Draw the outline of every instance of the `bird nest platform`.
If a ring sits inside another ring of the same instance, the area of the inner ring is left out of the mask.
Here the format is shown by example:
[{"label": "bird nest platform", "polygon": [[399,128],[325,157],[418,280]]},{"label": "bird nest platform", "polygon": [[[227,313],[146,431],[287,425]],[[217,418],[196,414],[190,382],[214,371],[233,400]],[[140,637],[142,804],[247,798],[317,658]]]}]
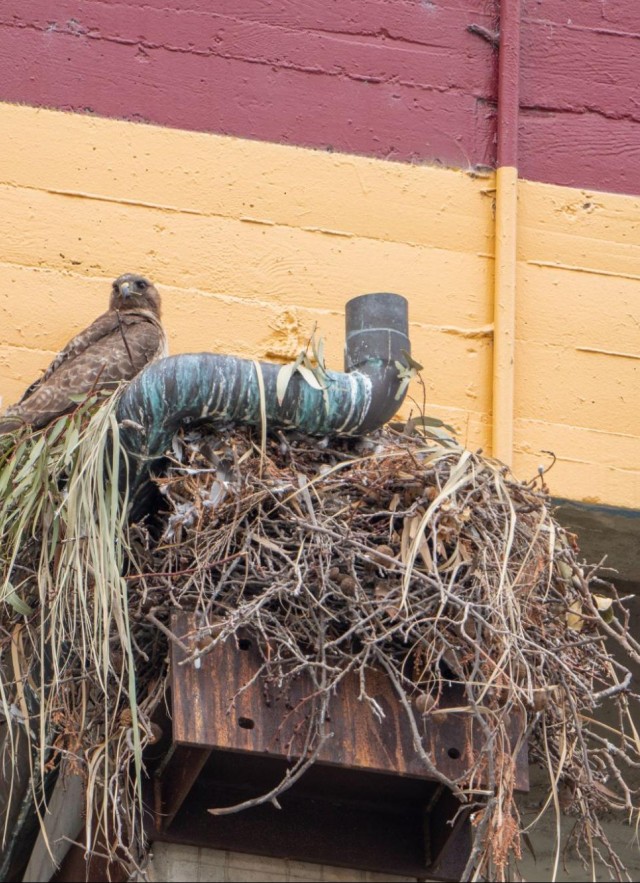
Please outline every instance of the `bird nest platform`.
[{"label": "bird nest platform", "polygon": [[[220,645],[250,635],[261,656],[257,677],[282,689],[303,676],[308,685],[303,749],[278,787],[259,799],[273,801],[306,771],[332,736],[328,720],[342,681],[355,675],[360,685],[359,698],[384,729],[386,716],[369,687],[373,672],[384,672],[411,731],[415,758],[472,813],[474,841],[463,879],[516,879],[524,828],[515,795],[516,754],[527,741],[530,761],[548,772],[548,805],[574,817],[571,844],[589,865],[595,854],[616,879],[625,879],[625,868],[608,841],[601,819],[607,813],[637,814],[637,796],[628,782],[628,771],[640,764],[640,743],[630,710],[637,701],[626,662],[640,661],[640,647],[629,633],[626,599],[580,556],[575,537],[557,524],[542,475],[527,483],[516,481],[503,464],[465,449],[440,431],[386,429],[361,439],[323,439],[280,433],[267,436],[239,427],[191,427],[176,435],[147,512],[130,522],[126,497],[126,466],[120,450],[112,400],[36,433],[22,432],[0,443],[2,603],[0,607],[0,706],[4,714],[4,777],[9,788],[20,750],[28,746],[30,782],[24,799],[42,820],[57,770],[81,777],[86,803],[83,845],[120,861],[132,873],[145,873],[142,789],[146,746],[157,738],[154,719],[167,702],[171,644],[180,643],[184,665],[197,666]],[[465,774],[453,779],[439,770],[424,738],[425,721],[437,719],[442,695],[452,683],[460,685],[464,702],[447,712],[472,718],[481,734],[481,745]],[[198,626],[187,643],[171,629],[175,610],[190,612]],[[618,726],[598,723],[598,708],[616,706]],[[15,833],[8,813],[0,836],[6,853]],[[520,720],[520,738],[514,746],[510,721]]]}]

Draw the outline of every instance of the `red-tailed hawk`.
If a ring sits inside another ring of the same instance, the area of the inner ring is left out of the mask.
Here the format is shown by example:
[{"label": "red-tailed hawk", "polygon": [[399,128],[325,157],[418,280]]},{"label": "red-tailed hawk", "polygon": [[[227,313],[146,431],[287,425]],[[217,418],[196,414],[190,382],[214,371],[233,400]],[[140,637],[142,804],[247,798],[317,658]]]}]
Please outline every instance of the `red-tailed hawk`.
[{"label": "red-tailed hawk", "polygon": [[140,275],[126,274],[113,281],[109,310],[97,318],[90,326],[73,338],[56,357],[43,375],[26,390],[19,403],[8,408],[0,417],[0,433],[9,432],[25,424],[39,428],[77,407],[78,396],[100,389],[114,387],[121,381],[131,379],[149,362],[166,355],[166,337],[160,321],[160,297],[154,285]]}]

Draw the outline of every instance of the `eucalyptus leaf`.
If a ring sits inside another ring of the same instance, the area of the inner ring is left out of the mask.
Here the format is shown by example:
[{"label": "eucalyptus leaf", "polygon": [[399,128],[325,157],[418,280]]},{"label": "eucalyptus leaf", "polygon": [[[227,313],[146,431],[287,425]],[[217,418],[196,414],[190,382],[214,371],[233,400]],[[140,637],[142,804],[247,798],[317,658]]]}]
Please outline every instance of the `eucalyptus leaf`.
[{"label": "eucalyptus leaf", "polygon": [[598,611],[604,622],[608,623],[612,622],[614,618],[613,599],[608,597],[596,594],[593,594],[593,600]]},{"label": "eucalyptus leaf", "polygon": [[570,580],[572,576],[572,569],[570,565],[566,562],[562,560],[557,560],[557,567],[561,577],[566,580]]},{"label": "eucalyptus leaf", "polygon": [[15,457],[9,459],[3,466],[0,472],[0,499],[3,498],[11,478],[19,461]]},{"label": "eucalyptus leaf", "polygon": [[417,416],[410,419],[414,426],[435,427],[446,429],[451,433],[455,434],[456,430],[453,426],[445,423],[438,418],[425,416]]},{"label": "eucalyptus leaf", "polygon": [[34,611],[27,603],[22,600],[10,583],[6,583],[9,590],[8,594],[5,597],[5,601],[19,614],[25,616],[31,616]]},{"label": "eucalyptus leaf", "polygon": [[412,369],[417,372],[424,370],[424,366],[415,360],[406,350],[402,349],[401,353],[405,360],[408,367]]},{"label": "eucalyptus leaf", "polygon": [[297,367],[295,361],[282,366],[278,372],[276,384],[276,392],[278,405],[282,405],[288,387],[292,376]]},{"label": "eucalyptus leaf", "polygon": [[579,632],[584,627],[585,621],[582,615],[582,604],[580,600],[575,600],[570,606],[569,610],[566,615],[567,628]]},{"label": "eucalyptus leaf", "polygon": [[42,434],[35,442],[31,451],[26,461],[22,466],[15,478],[15,483],[18,484],[30,473],[37,459],[45,452],[46,446],[46,437]]},{"label": "eucalyptus leaf", "polygon": [[320,383],[313,370],[300,364],[297,369],[307,383],[313,388],[319,391],[323,390],[325,387]]},{"label": "eucalyptus leaf", "polygon": [[316,346],[315,335],[313,339],[312,337],[312,342],[314,355],[318,365],[324,373],[326,370],[325,366],[324,349],[324,339],[320,336]]},{"label": "eucalyptus leaf", "polygon": [[47,443],[51,446],[59,437],[69,423],[69,419],[68,415],[63,415],[54,423],[52,428],[48,429],[47,434]]},{"label": "eucalyptus leaf", "polygon": [[402,380],[396,393],[394,399],[398,401],[402,398],[410,382],[410,378],[405,376]]}]

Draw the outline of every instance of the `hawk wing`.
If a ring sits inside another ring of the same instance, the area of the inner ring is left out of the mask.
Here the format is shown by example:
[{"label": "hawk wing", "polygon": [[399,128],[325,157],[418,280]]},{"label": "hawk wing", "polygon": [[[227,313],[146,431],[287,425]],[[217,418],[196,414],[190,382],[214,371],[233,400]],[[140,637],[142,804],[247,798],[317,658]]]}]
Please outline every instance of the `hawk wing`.
[{"label": "hawk wing", "polygon": [[0,422],[0,432],[15,429],[24,422],[40,428],[58,416],[72,410],[77,404],[77,396],[99,389],[114,387],[121,381],[132,379],[147,363],[166,354],[166,338],[159,320],[150,312],[141,310],[124,312],[110,311],[99,317],[86,329],[73,338],[48,367],[43,376],[29,387],[18,404],[6,410],[3,416],[11,419]]}]

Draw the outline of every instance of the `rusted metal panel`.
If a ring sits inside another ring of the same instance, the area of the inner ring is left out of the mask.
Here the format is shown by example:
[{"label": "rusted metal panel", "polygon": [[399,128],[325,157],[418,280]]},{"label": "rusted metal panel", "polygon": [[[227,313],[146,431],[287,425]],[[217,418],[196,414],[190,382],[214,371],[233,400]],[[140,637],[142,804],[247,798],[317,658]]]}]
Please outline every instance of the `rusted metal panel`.
[{"label": "rusted metal panel", "polygon": [[[202,746],[219,750],[252,752],[267,756],[296,757],[302,753],[307,720],[310,714],[310,701],[305,701],[313,689],[305,677],[296,678],[286,695],[255,676],[260,664],[258,652],[250,638],[236,642],[230,639],[201,658],[199,669],[193,663],[181,664],[187,655],[177,642],[172,645],[172,683],[174,740],[180,744]],[[409,720],[386,675],[372,669],[367,675],[367,692],[384,712],[384,720],[379,722],[366,702],[359,699],[360,685],[356,677],[346,677],[332,702],[329,728],[331,735],[319,753],[318,762],[368,771],[384,772],[427,779],[431,777],[415,748]],[[424,733],[424,742],[438,770],[449,778],[457,779],[473,766],[484,735],[465,708],[466,704],[462,687],[456,683],[442,693],[437,714],[416,717],[416,723]],[[194,615],[176,611],[172,628],[187,647],[196,630]],[[516,757],[516,788],[528,790],[528,766],[526,744]],[[522,730],[521,720],[513,717],[510,723],[511,744],[515,746]]]}]

